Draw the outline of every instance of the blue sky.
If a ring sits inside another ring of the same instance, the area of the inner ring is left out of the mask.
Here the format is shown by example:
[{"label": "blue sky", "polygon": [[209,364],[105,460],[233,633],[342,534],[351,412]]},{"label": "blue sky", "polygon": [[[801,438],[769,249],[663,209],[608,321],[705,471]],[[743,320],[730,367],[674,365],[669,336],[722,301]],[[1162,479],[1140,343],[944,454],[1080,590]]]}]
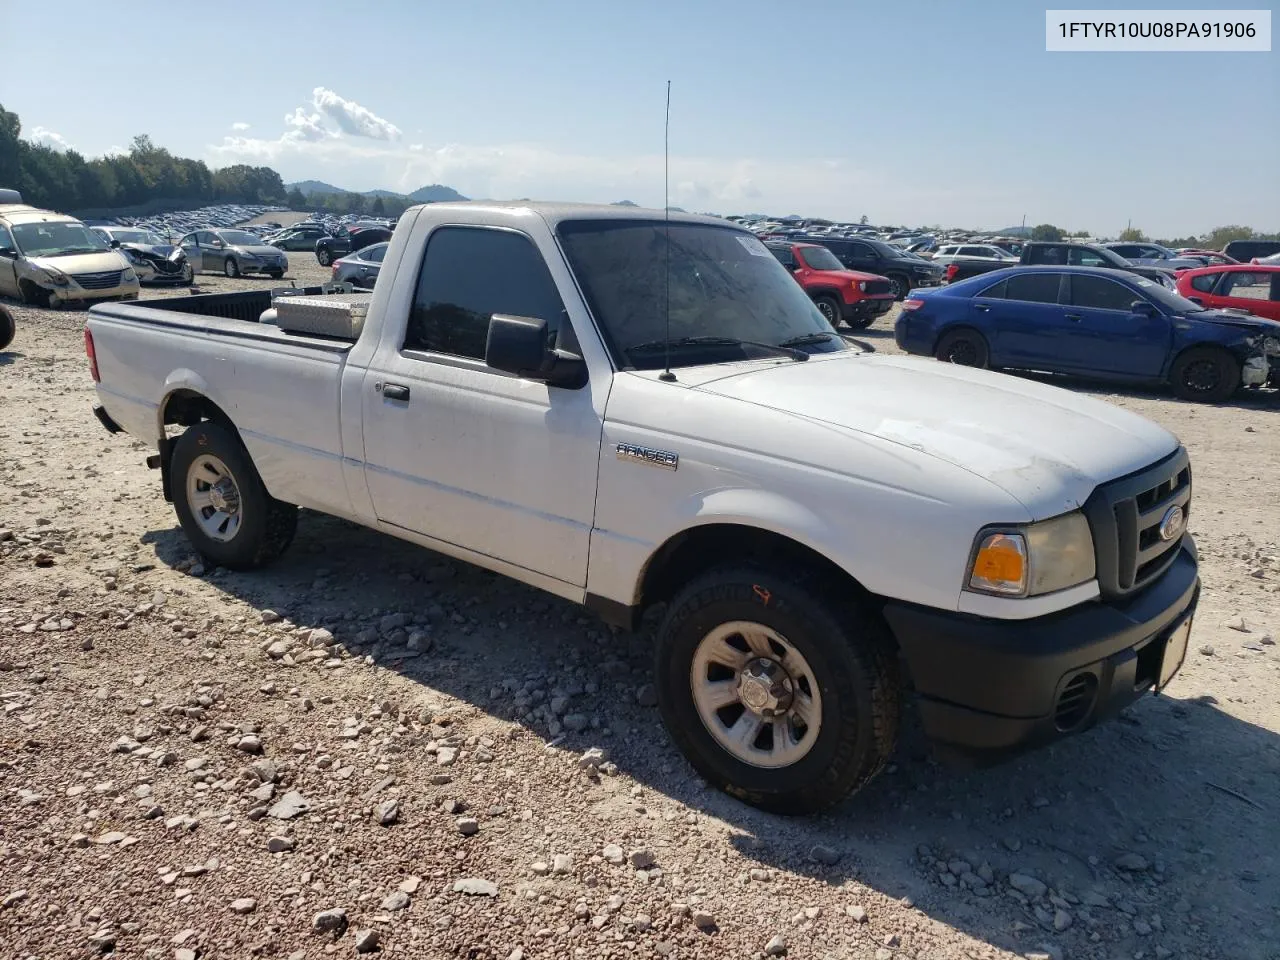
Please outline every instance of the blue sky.
[{"label": "blue sky", "polygon": [[25,135],[99,155],[144,132],[168,149],[219,165],[269,162],[288,180],[316,178],[348,188],[405,190],[440,181],[470,196],[661,203],[663,85],[673,80],[671,154],[672,203],[718,213],[759,211],[907,223],[999,228],[1026,220],[1114,235],[1129,221],[1159,235],[1181,234],[1233,222],[1280,231],[1280,54],[1063,54],[1044,51],[1044,5],[1012,0],[777,3],[748,0],[621,4],[559,0],[473,4],[418,2],[179,5],[138,0],[127,6],[60,0],[57,42],[48,39],[50,9],[13,1],[3,9],[11,37],[47,37],[44,41],[6,45],[0,103],[21,115]]}]

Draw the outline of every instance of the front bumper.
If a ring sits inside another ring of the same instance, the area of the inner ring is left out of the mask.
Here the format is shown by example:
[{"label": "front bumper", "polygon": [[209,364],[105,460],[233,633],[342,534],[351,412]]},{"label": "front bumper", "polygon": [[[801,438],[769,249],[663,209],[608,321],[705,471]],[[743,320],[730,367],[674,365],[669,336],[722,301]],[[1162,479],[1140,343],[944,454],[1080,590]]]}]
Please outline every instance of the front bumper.
[{"label": "front bumper", "polygon": [[50,305],[55,307],[70,304],[88,304],[135,300],[140,296],[139,283],[135,283],[104,290],[87,290],[74,286],[45,288],[50,292]]},{"label": "front bumper", "polygon": [[283,261],[271,260],[258,260],[248,261],[241,259],[238,264],[241,273],[254,273],[267,274],[287,271],[288,265],[287,259]]},{"label": "front bumper", "polygon": [[892,293],[884,296],[866,297],[853,303],[843,303],[843,316],[846,321],[863,319],[880,316],[889,311],[892,307],[895,301]]},{"label": "front bumper", "polygon": [[916,689],[924,729],[945,755],[978,762],[997,761],[1044,743],[1084,730],[1113,715],[1158,684],[1163,669],[1166,678],[1179,667],[1185,652],[1186,631],[1200,595],[1194,541],[1186,535],[1176,560],[1160,578],[1136,596],[1115,602],[1094,601],[1051,615],[1024,621],[1000,621],[893,602],[886,604],[883,614],[899,643]]}]

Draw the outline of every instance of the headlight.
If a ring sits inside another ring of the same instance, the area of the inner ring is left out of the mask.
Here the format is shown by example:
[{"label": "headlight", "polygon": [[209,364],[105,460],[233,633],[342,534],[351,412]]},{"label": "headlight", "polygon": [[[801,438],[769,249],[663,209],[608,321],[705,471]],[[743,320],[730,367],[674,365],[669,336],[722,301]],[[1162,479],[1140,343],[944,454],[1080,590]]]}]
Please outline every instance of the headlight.
[{"label": "headlight", "polygon": [[70,281],[68,277],[60,271],[55,268],[46,266],[39,268],[44,274],[46,279],[55,286],[60,287],[68,286]]},{"label": "headlight", "polygon": [[867,289],[866,281],[854,281],[853,283],[854,287],[860,291],[865,293]]},{"label": "headlight", "polygon": [[137,281],[137,276],[132,268],[128,268],[122,272],[121,283],[131,283]]},{"label": "headlight", "polygon": [[1087,520],[1080,512],[1075,512],[1021,527],[983,530],[978,536],[966,579],[966,590],[1005,596],[1035,596],[1055,592],[1092,580],[1096,573],[1093,543]]},{"label": "headlight", "polygon": [[253,260],[258,259],[258,256],[255,254],[247,252],[239,252],[238,255],[241,259],[248,260]]}]

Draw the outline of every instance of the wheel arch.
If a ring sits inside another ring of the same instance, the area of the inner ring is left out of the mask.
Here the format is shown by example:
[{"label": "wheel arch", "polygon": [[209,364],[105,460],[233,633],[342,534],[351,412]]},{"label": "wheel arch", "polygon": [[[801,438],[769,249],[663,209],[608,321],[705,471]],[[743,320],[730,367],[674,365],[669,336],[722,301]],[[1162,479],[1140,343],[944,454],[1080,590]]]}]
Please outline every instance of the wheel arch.
[{"label": "wheel arch", "polygon": [[968,332],[979,336],[987,346],[989,357],[991,351],[992,339],[986,332],[967,320],[958,320],[939,327],[935,329],[930,349],[931,354],[936,353],[938,346],[944,337],[957,332]]},{"label": "wheel arch", "polygon": [[162,475],[162,489],[166,500],[172,503],[171,464],[175,437],[170,437],[166,428],[174,425],[188,427],[204,421],[212,421],[224,425],[239,438],[239,431],[229,414],[214,400],[210,398],[207,386],[202,377],[189,370],[175,371],[166,382],[166,393],[158,407],[157,418],[159,458]]}]

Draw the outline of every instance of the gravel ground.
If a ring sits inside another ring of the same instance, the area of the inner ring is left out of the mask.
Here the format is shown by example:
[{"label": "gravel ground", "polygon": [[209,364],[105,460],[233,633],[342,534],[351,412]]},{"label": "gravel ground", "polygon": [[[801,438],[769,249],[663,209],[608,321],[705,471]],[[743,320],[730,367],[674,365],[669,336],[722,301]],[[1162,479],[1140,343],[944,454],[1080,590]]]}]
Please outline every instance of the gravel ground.
[{"label": "gravel ground", "polygon": [[[1204,592],[1187,665],[1167,696],[1145,699],[1112,724],[995,769],[964,773],[937,766],[910,721],[894,765],[865,793],[819,819],[789,820],[763,814],[705,788],[671,746],[651,702],[648,636],[616,634],[573,605],[346,523],[304,512],[295,546],[270,570],[245,575],[203,567],[191,553],[138,443],[105,434],[89,413],[94,399],[80,341],[85,314],[17,308],[18,338],[0,360],[0,591],[0,957],[309,958],[374,952],[404,958],[794,957],[953,960],[1002,957],[1275,960],[1280,950],[1280,542],[1280,420],[1274,395],[1211,409],[1144,392],[1101,395],[1175,429],[1190,449],[1197,476],[1192,526],[1202,551]],[[291,278],[314,283],[327,275],[308,254],[293,254]],[[200,279],[213,291],[271,285],[269,280]],[[890,317],[863,335],[891,352]]]}]

